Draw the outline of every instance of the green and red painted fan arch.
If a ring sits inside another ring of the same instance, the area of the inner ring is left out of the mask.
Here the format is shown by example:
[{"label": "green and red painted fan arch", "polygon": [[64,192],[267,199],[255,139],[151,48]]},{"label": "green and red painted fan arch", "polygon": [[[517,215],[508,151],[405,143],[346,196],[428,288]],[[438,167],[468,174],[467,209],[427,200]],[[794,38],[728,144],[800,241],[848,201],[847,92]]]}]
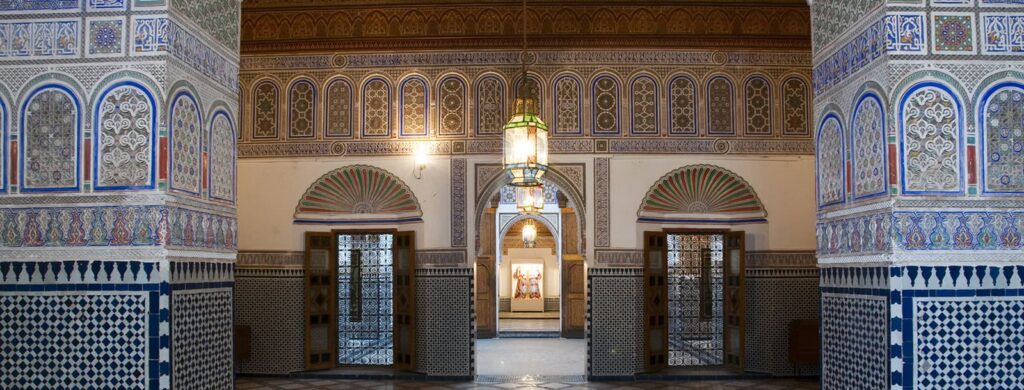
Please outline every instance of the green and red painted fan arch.
[{"label": "green and red painted fan arch", "polygon": [[422,222],[422,211],[418,201],[411,189],[396,176],[383,169],[367,165],[351,165],[336,169],[320,177],[306,190],[296,206],[294,218],[296,223],[335,223],[388,224]]},{"label": "green and red painted fan arch", "polygon": [[670,223],[758,223],[767,221],[767,212],[753,188],[740,176],[726,169],[712,165],[690,165],[672,171],[660,178],[648,191],[641,202],[638,212],[638,221],[643,222]]}]

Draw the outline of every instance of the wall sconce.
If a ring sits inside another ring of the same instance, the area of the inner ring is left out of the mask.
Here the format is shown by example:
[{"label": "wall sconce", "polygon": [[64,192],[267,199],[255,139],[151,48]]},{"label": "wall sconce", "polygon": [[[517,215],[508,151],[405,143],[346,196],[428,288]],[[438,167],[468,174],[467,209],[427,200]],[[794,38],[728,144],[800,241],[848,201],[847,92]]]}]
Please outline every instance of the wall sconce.
[{"label": "wall sconce", "polygon": [[416,146],[413,152],[413,159],[414,163],[413,172],[413,176],[417,179],[422,179],[422,172],[427,166],[429,160],[429,156],[428,147],[422,144],[417,146]]}]

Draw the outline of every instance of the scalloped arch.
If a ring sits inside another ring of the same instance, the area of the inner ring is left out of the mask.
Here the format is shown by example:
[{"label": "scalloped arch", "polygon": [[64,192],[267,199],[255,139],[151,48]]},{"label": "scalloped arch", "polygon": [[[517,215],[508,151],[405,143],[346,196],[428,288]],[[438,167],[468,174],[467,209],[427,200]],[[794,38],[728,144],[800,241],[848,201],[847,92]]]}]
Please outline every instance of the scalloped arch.
[{"label": "scalloped arch", "polygon": [[641,202],[638,212],[638,217],[641,222],[706,222],[743,223],[766,222],[767,213],[757,194],[749,184],[739,175],[718,166],[701,164],[685,166],[670,172],[662,177],[650,188]]},{"label": "scalloped arch", "polygon": [[386,170],[368,165],[351,165],[336,169],[320,177],[306,190],[296,206],[294,218],[296,223],[405,223],[421,221],[422,213],[419,202],[409,187],[400,179]]}]

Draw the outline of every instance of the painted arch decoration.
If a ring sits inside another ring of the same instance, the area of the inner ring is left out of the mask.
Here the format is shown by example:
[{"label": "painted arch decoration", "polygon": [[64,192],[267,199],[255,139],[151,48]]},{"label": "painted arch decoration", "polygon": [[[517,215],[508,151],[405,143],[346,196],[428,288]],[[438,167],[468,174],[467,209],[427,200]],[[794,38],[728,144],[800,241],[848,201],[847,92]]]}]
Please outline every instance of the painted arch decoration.
[{"label": "painted arch decoration", "polygon": [[650,188],[640,204],[638,215],[638,222],[673,223],[758,223],[767,221],[767,212],[755,191],[742,177],[721,167],[710,165],[690,165],[675,170],[662,177]]},{"label": "painted arch decoration", "polygon": [[350,165],[332,171],[317,179],[306,191],[300,199],[294,214],[295,223],[379,224],[386,223],[409,223],[422,221],[422,212],[419,202],[409,187],[397,177],[384,169],[366,165]]}]

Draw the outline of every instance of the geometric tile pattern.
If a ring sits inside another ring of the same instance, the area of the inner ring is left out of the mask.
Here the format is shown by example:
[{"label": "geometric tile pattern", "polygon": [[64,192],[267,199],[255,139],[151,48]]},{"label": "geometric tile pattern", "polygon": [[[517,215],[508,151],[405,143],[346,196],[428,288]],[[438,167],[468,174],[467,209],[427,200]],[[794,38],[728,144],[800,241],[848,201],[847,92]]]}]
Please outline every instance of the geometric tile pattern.
[{"label": "geometric tile pattern", "polygon": [[980,118],[982,143],[983,177],[982,189],[984,193],[1024,194],[1024,171],[1019,168],[1024,165],[1024,102],[1024,85],[1018,83],[1005,83],[997,89],[988,91],[980,104],[982,105]]},{"label": "geometric tile pattern", "polygon": [[825,118],[819,128],[817,149],[818,193],[818,203],[819,207],[843,202],[845,198],[845,167],[844,158],[845,154],[844,133],[843,127],[836,116],[832,115]]},{"label": "geometric tile pattern", "polygon": [[1020,298],[972,297],[973,298],[920,299],[915,302],[916,383],[916,389],[987,388],[1019,388],[1024,380],[1024,299]]},{"label": "geometric tile pattern", "polygon": [[933,50],[938,54],[972,54],[976,53],[974,26],[973,14],[969,13],[934,13],[932,16],[932,28]]},{"label": "geometric tile pattern", "polygon": [[472,376],[475,337],[473,329],[474,322],[472,280],[472,269],[462,268],[417,270],[416,279],[416,370],[429,375]]},{"label": "geometric tile pattern", "polygon": [[209,191],[210,197],[228,201],[234,201],[235,181],[235,155],[236,149],[235,144],[236,136],[233,121],[225,111],[218,111],[213,114],[209,132]]},{"label": "geometric tile pattern", "polygon": [[114,388],[137,389],[147,388],[149,370],[147,333],[152,325],[148,320],[149,294],[127,293],[82,293],[71,295],[0,295],[0,363],[0,388],[8,389],[49,388]]},{"label": "geometric tile pattern", "polygon": [[202,162],[202,129],[203,125],[199,107],[192,95],[186,92],[177,96],[171,106],[170,120],[171,156],[171,187],[194,194],[199,194],[202,178],[201,168]]},{"label": "geometric tile pattern", "polygon": [[234,323],[238,326],[248,326],[251,330],[249,359],[237,361],[237,371],[241,373],[284,374],[304,370],[303,350],[304,317],[303,279],[300,272],[296,277],[237,277],[235,281],[234,302]]},{"label": "geometric tile pattern", "polygon": [[888,329],[888,305],[885,297],[843,295],[826,293],[822,295],[822,386],[827,389],[888,389],[888,358],[889,354]]},{"label": "geometric tile pattern", "polygon": [[88,21],[88,41],[88,56],[118,56],[124,53],[124,19],[120,18],[116,19],[94,19],[90,18]]},{"label": "geometric tile pattern", "polygon": [[172,293],[172,323],[173,385],[175,389],[230,389],[233,381],[233,335],[232,312],[232,289],[218,289],[216,290],[192,290]]},{"label": "geometric tile pattern", "polygon": [[859,198],[884,193],[886,188],[887,178],[887,173],[885,156],[887,152],[885,121],[883,106],[875,94],[865,94],[860,99],[854,112],[851,127],[852,171],[853,195]]},{"label": "geometric tile pattern", "polygon": [[21,126],[22,137],[21,170],[23,190],[38,190],[77,189],[79,183],[77,173],[80,165],[80,145],[81,118],[80,103],[65,86],[50,85],[32,95],[25,104]]},{"label": "geometric tile pattern", "polygon": [[[769,373],[773,375],[796,375],[797,371],[788,358],[790,344],[788,327],[792,320],[820,320],[821,295],[818,285],[817,269],[799,269],[801,277],[793,276],[789,269],[784,275],[757,277],[750,276],[748,267],[748,276],[746,280],[746,356],[745,369],[749,371]],[[817,367],[800,366],[798,371],[802,375],[817,375]]]},{"label": "geometric tile pattern", "polygon": [[644,331],[643,318],[643,279],[638,269],[620,270],[611,270],[591,269],[589,278],[588,343],[588,375],[592,377],[632,375],[643,370],[643,335]]}]

